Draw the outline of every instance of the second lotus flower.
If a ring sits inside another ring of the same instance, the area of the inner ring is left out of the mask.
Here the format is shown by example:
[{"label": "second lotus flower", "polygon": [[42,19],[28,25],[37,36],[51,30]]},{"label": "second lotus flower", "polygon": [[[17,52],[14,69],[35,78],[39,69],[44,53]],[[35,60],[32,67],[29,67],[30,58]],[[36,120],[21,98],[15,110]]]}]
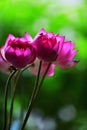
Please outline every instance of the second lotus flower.
[{"label": "second lotus flower", "polygon": [[78,50],[73,50],[74,46],[74,44],[70,41],[65,41],[64,42],[65,38],[64,36],[59,36],[61,35],[57,34],[56,35],[51,32],[49,33],[45,33],[47,32],[43,29],[41,29],[39,33],[36,36],[33,41],[33,45],[35,46],[36,50],[36,54],[38,58],[47,62],[51,62],[58,66],[59,67],[65,69],[70,68],[76,65],[78,62],[72,58],[76,55],[77,51]]}]

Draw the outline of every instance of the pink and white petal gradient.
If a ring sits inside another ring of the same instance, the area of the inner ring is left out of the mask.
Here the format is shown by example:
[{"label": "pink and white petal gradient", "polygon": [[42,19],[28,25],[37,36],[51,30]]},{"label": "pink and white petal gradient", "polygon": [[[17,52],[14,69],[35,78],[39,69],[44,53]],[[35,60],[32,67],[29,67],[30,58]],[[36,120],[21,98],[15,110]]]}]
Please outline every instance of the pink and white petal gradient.
[{"label": "pink and white petal gradient", "polygon": [[11,64],[3,58],[1,54],[1,49],[3,48],[0,48],[0,71],[5,73],[9,73],[10,72],[10,68]]},{"label": "pink and white petal gradient", "polygon": [[[38,68],[40,60],[37,58],[36,59],[33,64],[35,64],[29,68],[29,70],[33,75],[37,75],[38,71]],[[48,64],[48,62],[44,62],[43,60],[40,73],[40,76],[43,76]],[[46,75],[46,76],[50,77],[48,76],[53,76],[54,74],[54,66],[56,65],[52,64],[51,65]]]},{"label": "pink and white petal gradient", "polygon": [[76,64],[79,62],[73,59],[76,54],[78,51],[77,50],[73,50],[74,46],[74,44],[70,41],[65,41],[67,42],[63,42],[63,45],[60,52],[59,53],[57,58],[55,62],[54,63],[54,64],[63,69],[67,69],[72,67],[76,65]]}]

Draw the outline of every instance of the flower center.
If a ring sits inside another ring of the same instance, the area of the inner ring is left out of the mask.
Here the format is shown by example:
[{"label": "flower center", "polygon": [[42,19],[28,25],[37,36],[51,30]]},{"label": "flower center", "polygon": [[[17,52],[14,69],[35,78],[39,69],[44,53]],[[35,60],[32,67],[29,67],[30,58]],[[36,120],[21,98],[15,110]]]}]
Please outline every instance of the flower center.
[{"label": "flower center", "polygon": [[26,42],[17,41],[13,41],[11,44],[11,47],[15,49],[19,48],[20,49],[24,50],[28,47],[29,47],[28,43]]},{"label": "flower center", "polygon": [[53,37],[49,38],[48,35],[45,35],[41,34],[42,44],[44,44],[45,47],[52,48],[55,46],[56,42],[56,38]]}]

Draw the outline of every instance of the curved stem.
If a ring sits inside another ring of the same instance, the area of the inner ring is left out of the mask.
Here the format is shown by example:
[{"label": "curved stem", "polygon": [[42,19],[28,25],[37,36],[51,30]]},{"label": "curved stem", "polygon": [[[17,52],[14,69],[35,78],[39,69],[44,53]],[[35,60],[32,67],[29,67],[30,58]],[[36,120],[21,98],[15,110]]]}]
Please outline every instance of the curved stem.
[{"label": "curved stem", "polygon": [[[42,85],[46,75],[48,71],[51,64],[52,63],[49,63],[43,76],[38,86],[38,82],[34,88],[31,98],[30,103],[28,107],[28,110],[25,117],[24,121],[22,125],[21,130],[24,130],[26,124],[30,114],[33,106],[36,98]],[[40,70],[38,72],[40,76],[40,71],[39,73]],[[39,69],[41,69],[40,67]],[[38,79],[38,76],[37,77]]]},{"label": "curved stem", "polygon": [[47,67],[43,76],[37,88],[34,98],[36,99],[37,96],[43,83],[47,73],[51,64],[50,62]]},{"label": "curved stem", "polygon": [[40,61],[38,70],[38,74],[37,75],[36,80],[33,91],[31,97],[30,102],[28,106],[28,109],[26,114],[22,125],[21,130],[24,130],[25,126],[30,115],[30,113],[32,109],[34,102],[34,98],[38,85],[39,81],[40,73],[42,62],[43,61]]},{"label": "curved stem", "polygon": [[23,72],[30,67],[34,66],[33,65],[33,63],[29,65],[27,65],[23,70],[22,68],[21,73]]},{"label": "curved stem", "polygon": [[15,76],[13,76],[13,78],[11,80],[11,97],[12,99],[13,89],[13,88],[15,80]]},{"label": "curved stem", "polygon": [[3,130],[6,130],[7,122],[7,99],[8,93],[8,89],[9,85],[8,87],[10,81],[14,74],[15,74],[16,70],[12,72],[9,76],[6,83],[5,90],[5,96],[4,101],[5,99],[4,104],[4,125]]},{"label": "curved stem", "polygon": [[7,130],[10,130],[11,120],[12,122],[13,109],[14,100],[17,86],[18,81],[20,76],[22,72],[20,71],[18,71],[15,83],[15,85],[11,87],[14,87],[13,90],[11,103],[10,108],[10,116],[8,122],[8,126]]},{"label": "curved stem", "polygon": [[11,120],[12,122],[13,109],[14,100],[17,86],[18,81],[22,73],[27,69],[32,66],[32,65],[33,64],[29,65],[17,73],[16,81],[14,86],[12,87],[14,87],[12,97],[10,111],[10,115],[8,123],[8,129],[6,130],[10,130]]}]

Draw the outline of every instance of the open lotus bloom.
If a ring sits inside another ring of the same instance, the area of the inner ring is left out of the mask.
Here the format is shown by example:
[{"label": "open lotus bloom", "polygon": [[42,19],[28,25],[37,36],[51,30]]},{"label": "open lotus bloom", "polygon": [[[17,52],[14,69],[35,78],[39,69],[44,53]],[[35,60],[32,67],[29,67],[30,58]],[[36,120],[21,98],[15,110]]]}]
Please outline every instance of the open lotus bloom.
[{"label": "open lotus bloom", "polygon": [[27,33],[26,33],[24,37],[21,38],[15,37],[11,34],[9,34],[5,44],[1,52],[4,59],[8,61],[8,62],[12,64],[12,66],[16,67],[17,68],[22,68],[29,64],[30,64],[35,60],[36,56],[36,52],[31,43],[32,39],[30,35]]},{"label": "open lotus bloom", "polygon": [[47,33],[46,32],[44,29],[41,29],[39,33],[36,36],[33,41],[33,44],[36,50],[36,54],[38,58],[47,62],[51,62],[58,66],[59,67],[65,69],[70,68],[76,65],[78,62],[72,58],[76,55],[77,51],[78,50],[73,50],[74,46],[74,44],[70,41],[66,41],[65,43],[64,39],[65,41],[65,37],[63,36],[58,35],[60,34],[56,34],[56,35],[51,32]]},{"label": "open lotus bloom", "polygon": [[[29,70],[32,74],[37,75],[38,71],[38,68],[40,61],[37,57],[33,64],[29,69]],[[40,73],[40,76],[43,76],[48,64],[48,62],[44,62],[43,60]],[[51,64],[49,69],[46,75],[47,76],[53,76],[54,74],[54,64]]]},{"label": "open lotus bloom", "polygon": [[64,41],[60,52],[59,53],[57,58],[55,62],[53,63],[63,69],[67,69],[72,67],[76,65],[78,62],[78,61],[73,59],[76,54],[78,51],[77,50],[73,50],[74,46],[73,42],[72,44],[71,41],[66,41],[65,43]]},{"label": "open lotus bloom", "polygon": [[10,72],[10,68],[11,64],[3,58],[1,54],[1,49],[3,48],[0,48],[0,71],[7,73],[8,73]]}]

